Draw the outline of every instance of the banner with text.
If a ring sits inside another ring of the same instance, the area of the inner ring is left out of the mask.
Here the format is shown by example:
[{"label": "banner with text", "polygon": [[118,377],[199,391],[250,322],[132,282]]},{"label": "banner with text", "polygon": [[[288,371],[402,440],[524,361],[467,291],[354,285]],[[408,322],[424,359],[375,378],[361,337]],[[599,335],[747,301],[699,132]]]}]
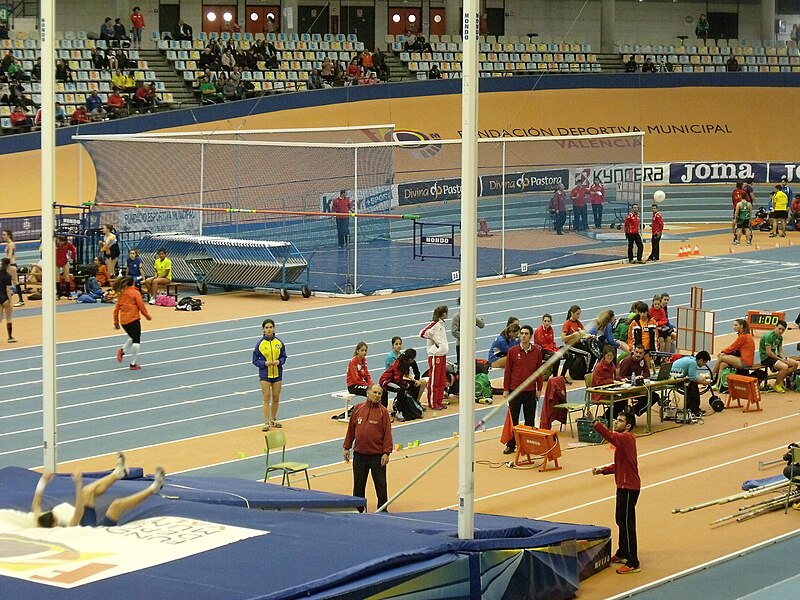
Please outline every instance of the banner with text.
[{"label": "banner with text", "polygon": [[767,183],[767,163],[759,162],[706,162],[676,163],[672,162],[670,166],[670,173],[669,182],[674,184],[691,183],[734,183],[751,177],[755,183]]}]

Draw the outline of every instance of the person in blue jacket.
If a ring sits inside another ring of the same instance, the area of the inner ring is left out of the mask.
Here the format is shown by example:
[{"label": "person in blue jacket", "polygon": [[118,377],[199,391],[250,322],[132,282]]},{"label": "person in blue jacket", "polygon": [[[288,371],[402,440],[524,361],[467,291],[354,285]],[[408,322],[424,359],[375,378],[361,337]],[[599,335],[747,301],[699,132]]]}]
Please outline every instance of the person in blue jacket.
[{"label": "person in blue jacket", "polygon": [[601,345],[609,345],[613,347],[617,350],[621,350],[625,352],[629,352],[629,348],[626,342],[615,339],[613,333],[615,318],[615,314],[612,310],[608,309],[601,312],[598,316],[593,326],[589,329],[588,333],[592,335],[596,335],[600,341]]},{"label": "person in blue jacket", "polygon": [[263,336],[254,349],[252,362],[259,370],[259,376],[263,400],[263,411],[264,423],[262,431],[269,431],[270,427],[282,428],[282,426],[277,420],[277,416],[282,380],[283,366],[287,357],[284,344],[275,334],[275,322],[268,318],[262,322]]},{"label": "person in blue jacket", "polygon": [[488,362],[492,368],[504,368],[506,361],[508,352],[510,348],[519,344],[519,337],[520,327],[519,323],[515,321],[510,323],[493,342],[489,350],[488,357]]}]

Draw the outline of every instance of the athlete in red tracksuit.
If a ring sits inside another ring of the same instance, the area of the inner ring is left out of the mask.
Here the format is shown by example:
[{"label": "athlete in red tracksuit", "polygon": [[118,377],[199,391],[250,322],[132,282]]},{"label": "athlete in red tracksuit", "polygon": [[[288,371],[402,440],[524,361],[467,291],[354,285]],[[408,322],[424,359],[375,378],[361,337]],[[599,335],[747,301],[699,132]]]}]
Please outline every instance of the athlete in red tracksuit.
[{"label": "athlete in red tracksuit", "polygon": [[444,320],[448,313],[448,306],[441,305],[434,309],[431,323],[421,330],[420,337],[427,339],[427,348],[429,368],[428,391],[428,405],[435,410],[443,410],[447,406],[443,403],[444,397],[444,392],[447,381],[446,364],[446,358],[449,348]]},{"label": "athlete in red tracksuit", "polygon": [[640,227],[640,218],[638,205],[634,203],[631,207],[631,211],[624,220],[625,232],[628,244],[628,260],[630,264],[634,262],[633,247],[635,243],[637,249],[637,254],[636,263],[642,263],[643,245],[642,239],[639,231]]},{"label": "athlete in red tracksuit", "polygon": [[615,448],[614,463],[603,467],[595,467],[592,471],[593,475],[604,474],[614,474],[617,487],[616,502],[616,523],[619,528],[618,549],[610,562],[623,565],[616,572],[620,574],[636,573],[640,571],[636,533],[636,520],[635,509],[640,492],[641,484],[638,469],[636,438],[631,432],[635,424],[635,418],[633,414],[625,412],[617,416],[614,422],[614,432],[610,431],[601,421],[594,421],[594,429]]}]

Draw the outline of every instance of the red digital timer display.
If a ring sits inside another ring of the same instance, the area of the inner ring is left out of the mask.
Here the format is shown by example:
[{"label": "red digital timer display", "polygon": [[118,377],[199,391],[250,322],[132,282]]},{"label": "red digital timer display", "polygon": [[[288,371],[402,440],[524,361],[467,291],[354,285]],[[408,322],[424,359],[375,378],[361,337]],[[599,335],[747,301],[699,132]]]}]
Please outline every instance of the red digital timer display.
[{"label": "red digital timer display", "polygon": [[749,310],[747,314],[747,321],[751,329],[756,330],[770,330],[775,328],[779,320],[785,320],[785,312]]}]

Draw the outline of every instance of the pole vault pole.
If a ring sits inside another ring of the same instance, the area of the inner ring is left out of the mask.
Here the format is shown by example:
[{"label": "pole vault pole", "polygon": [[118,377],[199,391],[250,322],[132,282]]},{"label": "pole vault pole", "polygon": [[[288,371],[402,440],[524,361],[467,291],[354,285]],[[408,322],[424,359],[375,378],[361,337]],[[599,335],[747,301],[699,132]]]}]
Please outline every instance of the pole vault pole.
[{"label": "pole vault pole", "polygon": [[460,375],[462,383],[459,406],[459,477],[458,500],[458,534],[460,539],[472,539],[474,535],[474,424],[475,337],[477,256],[477,171],[478,155],[477,132],[478,106],[478,48],[479,0],[463,0],[462,35],[463,41],[462,58],[462,127],[461,225],[460,291],[461,353]]},{"label": "pole vault pole", "polygon": [[42,323],[43,439],[43,465],[46,471],[55,472],[57,467],[57,418],[56,413],[57,399],[56,364],[56,280],[58,275],[56,271],[54,239],[55,162],[55,0],[41,0],[41,10],[40,31],[42,60],[41,71],[41,105],[42,109],[40,154],[41,158],[41,220],[42,258]]}]

